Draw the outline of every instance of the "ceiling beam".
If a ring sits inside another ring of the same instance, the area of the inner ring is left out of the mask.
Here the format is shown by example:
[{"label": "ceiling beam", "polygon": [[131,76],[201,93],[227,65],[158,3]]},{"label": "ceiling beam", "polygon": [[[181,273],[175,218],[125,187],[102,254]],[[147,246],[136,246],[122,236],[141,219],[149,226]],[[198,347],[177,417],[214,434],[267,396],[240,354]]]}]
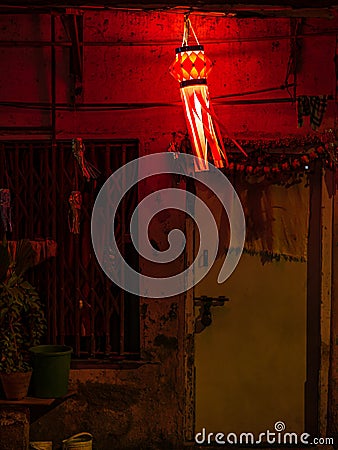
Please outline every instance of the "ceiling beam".
[{"label": "ceiling beam", "polygon": [[238,1],[234,0],[230,3],[226,3],[221,0],[212,0],[212,2],[205,0],[168,0],[166,3],[159,0],[116,1],[118,0],[73,0],[69,1],[61,0],[55,0],[51,2],[40,0],[13,0],[5,2],[0,0],[0,13],[27,13],[25,12],[46,13],[53,11],[65,12],[69,8],[96,9],[115,9],[149,11],[174,11],[183,13],[187,12],[204,14],[211,13],[227,16],[234,16],[239,18],[252,17],[315,17],[331,19],[338,16],[338,0],[323,0],[319,1],[311,0],[267,0],[251,0],[247,2],[244,0]]},{"label": "ceiling beam", "polygon": [[281,9],[289,7],[297,9],[316,9],[329,8],[334,6],[338,6],[338,0],[259,0],[233,0],[230,2],[219,0],[212,0],[212,2],[205,0],[169,0],[165,2],[157,0],[139,0],[135,1],[131,0],[127,1],[107,0],[55,0],[50,2],[42,0],[9,0],[7,1],[0,1],[0,6],[8,6],[6,7],[19,6],[48,8],[59,7],[76,7],[87,6],[111,8],[123,8],[158,9],[180,7],[188,9],[191,8],[214,10],[213,9],[223,10],[240,9],[257,9],[257,5],[264,8],[270,8],[277,7]]}]

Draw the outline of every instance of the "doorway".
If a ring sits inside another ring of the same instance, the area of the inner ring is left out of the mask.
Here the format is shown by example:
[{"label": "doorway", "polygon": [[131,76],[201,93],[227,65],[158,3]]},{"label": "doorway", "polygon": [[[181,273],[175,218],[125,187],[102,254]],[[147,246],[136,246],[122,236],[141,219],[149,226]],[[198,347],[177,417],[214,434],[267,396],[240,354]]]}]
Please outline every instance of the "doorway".
[{"label": "doorway", "polygon": [[[332,197],[322,174],[322,170],[319,166],[310,177],[309,187],[303,187],[309,213],[306,237],[308,254],[306,260],[292,261],[279,258],[263,264],[261,256],[244,253],[234,273],[222,284],[216,283],[223,259],[217,259],[206,277],[195,287],[192,295],[195,299],[204,296],[215,299],[224,296],[230,299],[221,306],[211,307],[212,324],[195,335],[195,434],[205,428],[207,432],[220,433],[252,433],[256,435],[267,430],[274,431],[276,422],[283,422],[286,432],[302,433],[306,431],[314,435],[325,435],[326,420],[328,359],[322,351],[330,334],[330,311],[331,293],[328,281],[331,277]],[[195,306],[195,321],[201,309]],[[322,293],[325,282],[327,289]],[[326,253],[320,258],[325,247]]]}]

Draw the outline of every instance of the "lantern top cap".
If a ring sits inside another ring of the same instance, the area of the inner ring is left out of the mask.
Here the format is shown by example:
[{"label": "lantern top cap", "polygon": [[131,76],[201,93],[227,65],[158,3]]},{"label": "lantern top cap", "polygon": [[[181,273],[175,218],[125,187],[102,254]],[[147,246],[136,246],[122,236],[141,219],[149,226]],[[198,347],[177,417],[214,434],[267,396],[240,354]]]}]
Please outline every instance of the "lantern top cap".
[{"label": "lantern top cap", "polygon": [[189,51],[204,51],[204,46],[202,45],[191,45],[189,46],[182,46],[178,48],[175,49],[176,54]]}]

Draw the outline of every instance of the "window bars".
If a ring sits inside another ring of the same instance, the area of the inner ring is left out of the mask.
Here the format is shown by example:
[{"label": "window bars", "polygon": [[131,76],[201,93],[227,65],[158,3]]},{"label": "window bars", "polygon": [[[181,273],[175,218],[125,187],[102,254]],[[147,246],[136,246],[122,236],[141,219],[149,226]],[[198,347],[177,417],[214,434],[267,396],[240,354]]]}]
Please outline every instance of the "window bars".
[{"label": "window bars", "polygon": [[[124,292],[107,278],[98,264],[92,249],[90,227],[92,208],[99,190],[108,177],[123,164],[138,157],[138,142],[131,141],[85,141],[87,158],[100,169],[101,175],[98,180],[87,182],[77,173],[70,141],[59,141],[54,148],[50,142],[0,142],[0,187],[9,187],[12,196],[13,232],[8,234],[8,239],[16,240],[26,238],[33,240],[42,239],[51,239],[57,243],[57,257],[45,261],[35,268],[30,275],[45,303],[48,326],[47,342],[72,345],[76,358],[136,358],[139,354],[139,299],[134,295]],[[120,251],[131,265],[138,271],[138,256],[131,242],[127,227],[138,200],[137,186],[128,191],[121,203],[114,225],[116,238],[119,243]],[[75,178],[82,196],[80,235],[70,233],[68,225],[69,203],[69,195],[74,189]]]}]

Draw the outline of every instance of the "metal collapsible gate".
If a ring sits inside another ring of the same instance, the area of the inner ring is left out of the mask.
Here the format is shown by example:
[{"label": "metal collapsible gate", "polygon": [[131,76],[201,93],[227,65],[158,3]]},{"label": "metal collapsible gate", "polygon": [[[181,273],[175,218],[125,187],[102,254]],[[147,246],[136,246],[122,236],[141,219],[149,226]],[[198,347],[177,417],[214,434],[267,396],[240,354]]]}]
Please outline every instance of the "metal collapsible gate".
[{"label": "metal collapsible gate", "polygon": [[[57,245],[57,256],[40,263],[29,275],[36,286],[45,305],[48,322],[48,330],[46,342],[72,345],[76,357],[92,358],[113,357],[118,354],[127,357],[136,357],[139,353],[139,299],[121,290],[108,279],[98,264],[92,248],[90,231],[91,211],[97,195],[102,185],[111,174],[122,165],[138,156],[138,145],[136,141],[85,142],[86,158],[100,170],[101,174],[97,180],[86,181],[82,176],[71,150],[71,141],[57,142],[54,146],[49,142],[0,142],[0,188],[10,188],[12,198],[13,232],[7,234],[7,239],[54,240]],[[121,252],[134,268],[138,269],[138,258],[131,244],[126,224],[130,222],[131,215],[137,205],[138,195],[137,186],[128,191],[122,201],[115,222],[115,234]],[[69,195],[74,189],[82,192],[81,227],[79,236],[69,231]]]}]

